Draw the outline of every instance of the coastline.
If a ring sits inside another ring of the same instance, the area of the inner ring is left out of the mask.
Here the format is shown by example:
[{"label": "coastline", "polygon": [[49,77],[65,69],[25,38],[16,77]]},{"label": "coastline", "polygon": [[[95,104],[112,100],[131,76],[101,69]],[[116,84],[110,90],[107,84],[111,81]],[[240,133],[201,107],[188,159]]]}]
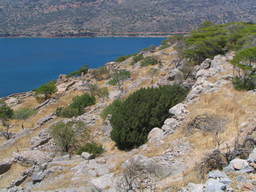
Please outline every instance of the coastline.
[{"label": "coastline", "polygon": [[61,38],[59,39],[68,38],[121,38],[119,37],[126,38],[165,38],[176,35],[184,35],[189,33],[187,32],[172,32],[174,33],[169,33],[159,34],[151,33],[147,34],[143,33],[133,34],[134,33],[128,34],[126,33],[122,34],[102,35],[98,34],[100,35],[41,35],[37,36],[29,35],[8,35],[4,36],[4,34],[0,35],[0,39],[4,39],[27,38],[31,38],[50,39],[56,39]]}]

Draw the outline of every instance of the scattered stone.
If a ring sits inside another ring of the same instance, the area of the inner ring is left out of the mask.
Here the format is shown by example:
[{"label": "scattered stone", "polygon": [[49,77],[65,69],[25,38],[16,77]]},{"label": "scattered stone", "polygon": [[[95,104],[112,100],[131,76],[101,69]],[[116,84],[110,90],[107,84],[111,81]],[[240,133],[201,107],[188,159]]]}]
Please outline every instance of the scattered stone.
[{"label": "scattered stone", "polygon": [[242,190],[249,191],[255,191],[255,186],[253,184],[249,183],[244,183],[242,186]]},{"label": "scattered stone", "polygon": [[178,120],[182,120],[184,119],[186,114],[188,114],[187,105],[182,103],[180,103],[176,105],[170,109],[169,108],[169,113],[175,116],[175,118],[180,119]]},{"label": "scattered stone", "polygon": [[94,155],[91,154],[86,152],[82,152],[81,157],[86,160],[89,160],[95,158]]},{"label": "scattered stone", "polygon": [[206,192],[220,192],[225,191],[227,187],[226,186],[226,185],[222,183],[217,180],[213,179],[208,179],[207,183],[206,184]]},{"label": "scattered stone", "polygon": [[179,125],[180,124],[178,120],[174,118],[170,118],[166,119],[163,126],[162,127],[163,132],[164,130],[164,134],[170,134],[174,133],[176,129]]},{"label": "scattered stone", "polygon": [[38,147],[47,143],[51,138],[50,134],[48,133],[48,129],[43,129],[39,134],[38,136],[32,138],[31,141],[32,149],[34,149]]},{"label": "scattered stone", "polygon": [[19,99],[18,99],[14,97],[10,97],[9,99],[5,100],[5,102],[8,106],[12,107],[19,104],[20,103]]},{"label": "scattered stone", "polygon": [[[248,158],[248,162],[255,163],[256,163],[256,148],[254,148],[254,149],[250,154]],[[256,167],[255,166],[255,168],[256,168]]]},{"label": "scattered stone", "polygon": [[6,172],[10,169],[12,165],[12,161],[10,160],[3,162],[0,163],[0,175]]},{"label": "scattered stone", "polygon": [[181,190],[180,192],[205,192],[204,188],[206,187],[202,184],[199,184],[189,183],[186,187]]},{"label": "scattered stone", "polygon": [[101,190],[107,189],[113,187],[114,181],[114,174],[112,173],[108,174],[107,174],[96,178],[91,180],[91,183]]},{"label": "scattered stone", "polygon": [[27,166],[29,165],[40,164],[51,161],[52,159],[49,154],[50,153],[40,151],[38,150],[32,150],[30,151],[23,151],[19,153],[13,153],[14,158],[14,162],[15,161],[23,165]]},{"label": "scattered stone", "polygon": [[222,183],[226,185],[230,185],[232,181],[225,173],[218,170],[215,170],[208,173],[208,178],[216,179],[220,181]]},{"label": "scattered stone", "polygon": [[45,117],[41,119],[37,122],[37,124],[40,128],[42,126],[47,122],[55,118],[57,116],[55,114],[51,114],[51,115]]},{"label": "scattered stone", "polygon": [[201,63],[200,68],[201,69],[209,69],[211,66],[211,61],[212,63],[211,59],[207,58],[206,60]]},{"label": "scattered stone", "polygon": [[40,109],[46,105],[52,100],[50,99],[45,100],[43,103],[42,103],[35,107],[35,110],[39,110]]},{"label": "scattered stone", "polygon": [[182,83],[184,80],[184,76],[183,72],[176,68],[174,70],[173,69],[169,75],[168,79],[169,81],[173,81],[178,84]]}]

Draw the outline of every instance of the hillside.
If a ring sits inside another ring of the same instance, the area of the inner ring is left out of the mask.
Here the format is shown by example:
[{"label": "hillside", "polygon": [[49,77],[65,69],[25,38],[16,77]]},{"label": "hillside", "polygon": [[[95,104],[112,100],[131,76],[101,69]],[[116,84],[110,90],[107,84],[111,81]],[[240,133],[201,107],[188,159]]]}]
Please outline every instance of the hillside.
[{"label": "hillside", "polygon": [[146,0],[76,0],[61,0],[57,1],[53,0],[0,0],[0,32],[1,36],[10,36],[14,35],[21,36],[82,36],[109,35],[130,32],[186,32],[196,27],[203,22],[207,20],[217,23],[238,22],[238,21],[253,22],[256,20],[256,16],[255,12],[256,4],[254,0],[248,0],[244,1],[240,0],[165,0],[158,1]]},{"label": "hillside", "polygon": [[89,69],[85,66],[69,75],[61,75],[56,81],[50,82],[33,91],[2,98],[0,102],[0,192],[56,192],[138,192],[142,191],[153,192],[198,192],[255,191],[256,151],[255,117],[256,105],[256,91],[255,75],[256,53],[255,24],[239,23],[219,25],[209,24],[192,32],[185,36],[168,39],[159,47],[151,47],[129,56],[124,56],[97,69]]}]

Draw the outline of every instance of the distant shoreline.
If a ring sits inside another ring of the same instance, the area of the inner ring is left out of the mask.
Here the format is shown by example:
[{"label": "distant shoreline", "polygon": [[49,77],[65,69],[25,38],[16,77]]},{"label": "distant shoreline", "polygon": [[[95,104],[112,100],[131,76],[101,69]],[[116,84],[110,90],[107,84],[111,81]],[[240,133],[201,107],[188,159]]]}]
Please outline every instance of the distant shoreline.
[{"label": "distant shoreline", "polygon": [[40,36],[32,35],[25,35],[7,34],[0,34],[0,38],[2,39],[13,38],[40,38],[44,39],[49,38],[55,39],[60,38],[116,38],[114,37],[119,38],[121,37],[130,38],[136,37],[141,38],[155,38],[159,37],[160,38],[164,38],[176,35],[183,35],[188,33],[186,32],[182,32],[164,33],[159,32],[161,33],[154,32],[156,33],[151,32],[153,33],[121,33],[108,35],[94,34],[95,33],[87,34],[66,34],[48,35],[38,35]]}]

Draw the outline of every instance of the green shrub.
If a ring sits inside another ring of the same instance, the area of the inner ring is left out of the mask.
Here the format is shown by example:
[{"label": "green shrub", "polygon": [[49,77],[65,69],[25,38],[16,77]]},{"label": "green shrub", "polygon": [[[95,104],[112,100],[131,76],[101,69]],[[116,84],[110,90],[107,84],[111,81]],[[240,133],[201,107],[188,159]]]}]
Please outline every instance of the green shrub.
[{"label": "green shrub", "polygon": [[113,113],[120,107],[122,103],[121,100],[117,99],[119,100],[116,100],[111,104],[104,109],[101,113],[100,115],[103,120],[104,120],[106,119],[108,115]]},{"label": "green shrub", "polygon": [[243,78],[235,77],[232,82],[233,82],[234,88],[238,90],[251,90],[256,89],[256,78]]},{"label": "green shrub", "polygon": [[27,108],[24,108],[20,109],[14,112],[13,118],[16,119],[23,120],[27,119],[33,115],[36,114],[37,111],[35,109]]},{"label": "green shrub", "polygon": [[75,134],[72,128],[73,124],[73,122],[63,123],[65,122],[60,122],[50,128],[50,133],[54,140],[56,144],[60,147],[63,152],[70,152],[71,148],[74,147],[75,142],[76,142],[75,138]]},{"label": "green shrub", "polygon": [[[231,62],[237,70],[237,77],[234,78],[233,81],[234,88],[238,90],[251,90],[256,89],[256,72],[255,68],[256,58],[256,47],[251,47],[253,48],[249,48],[243,49],[238,52],[237,53]],[[242,72],[242,74],[240,70],[244,71]]]},{"label": "green shrub", "polygon": [[77,151],[77,154],[81,155],[83,152],[87,152],[94,155],[96,157],[98,156],[104,152],[104,149],[102,145],[94,143],[89,143],[85,144],[86,145],[80,147]]},{"label": "green shrub", "polygon": [[90,94],[94,96],[97,96],[101,98],[107,98],[109,95],[108,88],[106,87],[100,88],[95,84],[89,84]]},{"label": "green shrub", "polygon": [[193,64],[199,64],[207,58],[212,58],[218,54],[224,54],[231,50],[239,50],[245,47],[251,47],[255,46],[255,40],[254,42],[255,37],[256,25],[248,23],[233,23],[217,25],[212,23],[205,23],[196,30],[187,35],[182,39],[183,43],[178,43],[178,46],[180,54],[181,55],[189,60]]},{"label": "green shrub", "polygon": [[3,102],[1,102],[0,105],[0,119],[5,120],[9,119],[13,117],[13,113],[14,113],[12,109],[7,105]]},{"label": "green shrub", "polygon": [[76,116],[82,115],[84,112],[84,108],[95,104],[96,103],[96,99],[95,97],[90,95],[86,93],[80,96],[73,98],[73,102],[67,107],[65,108],[61,107],[57,108],[56,113],[57,116],[70,118]]},{"label": "green shrub", "polygon": [[169,117],[168,110],[173,106],[182,101],[186,96],[187,90],[177,85],[172,86],[164,86],[157,88],[143,88],[129,96],[127,99],[119,104],[112,113],[112,117],[110,121],[113,128],[111,133],[111,137],[116,143],[119,149],[128,150],[139,146],[143,144],[147,141],[147,136],[150,131],[155,127],[160,127],[163,123],[166,118]]},{"label": "green shrub", "polygon": [[73,101],[70,105],[70,107],[75,108],[84,108],[88,106],[94,105],[96,102],[96,101],[95,97],[90,95],[86,93],[80,96],[76,96],[73,100]]},{"label": "green shrub", "polygon": [[119,70],[121,71],[116,71],[116,72],[112,74],[112,77],[111,80],[107,83],[114,86],[116,85],[120,85],[121,82],[130,78],[131,74],[129,71],[125,70]]},{"label": "green shrub", "polygon": [[86,74],[88,72],[89,68],[89,66],[87,65],[82,66],[78,71],[76,71],[72,72],[67,75],[69,77],[77,76],[81,76],[82,73]]},{"label": "green shrub", "polygon": [[144,58],[141,63],[141,66],[145,66],[154,65],[158,64],[158,60],[155,58],[150,56],[145,58]]},{"label": "green shrub", "polygon": [[132,64],[134,64],[140,61],[144,58],[143,54],[138,54],[134,56],[133,59]]},{"label": "green shrub", "polygon": [[54,81],[50,81],[52,82],[49,82],[45,84],[44,84],[35,90],[36,95],[42,95],[44,96],[44,100],[48,99],[56,92],[57,92],[56,82]]},{"label": "green shrub", "polygon": [[80,108],[73,108],[69,106],[67,107],[58,107],[56,110],[56,115],[60,117],[70,118],[72,117],[76,117],[83,114],[84,112],[84,110]]}]

